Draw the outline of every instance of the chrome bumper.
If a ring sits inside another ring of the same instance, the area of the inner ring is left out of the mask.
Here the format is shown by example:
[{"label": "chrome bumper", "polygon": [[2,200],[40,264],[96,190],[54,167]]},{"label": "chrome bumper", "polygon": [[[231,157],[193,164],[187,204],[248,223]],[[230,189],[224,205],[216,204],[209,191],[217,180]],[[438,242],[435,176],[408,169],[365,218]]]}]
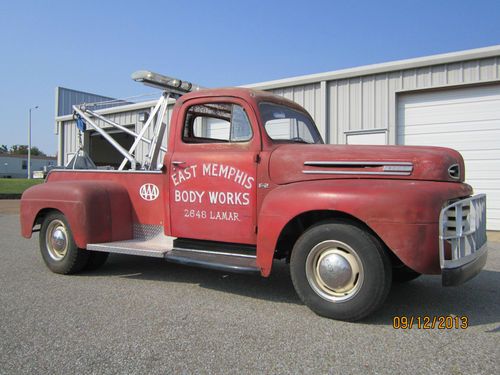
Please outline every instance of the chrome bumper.
[{"label": "chrome bumper", "polygon": [[441,210],[439,221],[439,240],[440,264],[442,271],[442,282],[443,286],[451,286],[458,285],[470,279],[479,273],[486,263],[487,253],[486,240],[486,194],[480,194],[475,196],[454,202]]}]

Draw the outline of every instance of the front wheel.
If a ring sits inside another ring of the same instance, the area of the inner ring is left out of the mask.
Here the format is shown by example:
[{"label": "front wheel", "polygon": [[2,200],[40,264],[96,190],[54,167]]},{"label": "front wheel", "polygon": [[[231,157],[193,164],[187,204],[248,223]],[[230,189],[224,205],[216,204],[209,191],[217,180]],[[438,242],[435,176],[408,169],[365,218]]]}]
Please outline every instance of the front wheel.
[{"label": "front wheel", "polygon": [[354,321],[364,318],[380,307],[386,298],[391,286],[391,264],[380,243],[373,235],[355,225],[344,222],[335,223],[330,222],[315,226],[307,230],[297,241],[292,252],[290,264],[292,281],[297,292],[302,301],[317,314],[339,320]]},{"label": "front wheel", "polygon": [[70,228],[64,215],[59,212],[52,212],[46,216],[42,224],[39,238],[40,250],[44,261],[49,269],[55,273],[64,274],[69,274],[78,272],[86,266],[88,261],[88,253],[78,248],[75,242]]}]

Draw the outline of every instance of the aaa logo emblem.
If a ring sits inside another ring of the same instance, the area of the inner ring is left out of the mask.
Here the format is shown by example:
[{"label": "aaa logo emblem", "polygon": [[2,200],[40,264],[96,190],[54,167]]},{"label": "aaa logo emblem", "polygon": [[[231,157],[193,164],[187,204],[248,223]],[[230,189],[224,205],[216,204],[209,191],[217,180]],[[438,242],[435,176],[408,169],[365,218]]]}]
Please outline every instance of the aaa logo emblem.
[{"label": "aaa logo emblem", "polygon": [[139,191],[140,195],[144,200],[148,201],[152,201],[156,200],[159,195],[159,188],[154,184],[150,183],[146,183],[141,186]]}]

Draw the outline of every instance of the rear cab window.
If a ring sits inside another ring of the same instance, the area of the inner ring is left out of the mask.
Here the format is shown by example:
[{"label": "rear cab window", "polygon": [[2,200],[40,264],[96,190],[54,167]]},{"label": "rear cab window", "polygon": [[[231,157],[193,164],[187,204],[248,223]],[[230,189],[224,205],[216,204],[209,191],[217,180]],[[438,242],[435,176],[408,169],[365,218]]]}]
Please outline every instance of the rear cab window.
[{"label": "rear cab window", "polygon": [[245,111],[239,104],[223,103],[208,103],[206,104],[197,104],[188,108],[185,119],[182,140],[186,143],[218,143],[241,142],[246,142],[251,140],[253,135],[251,124]]}]

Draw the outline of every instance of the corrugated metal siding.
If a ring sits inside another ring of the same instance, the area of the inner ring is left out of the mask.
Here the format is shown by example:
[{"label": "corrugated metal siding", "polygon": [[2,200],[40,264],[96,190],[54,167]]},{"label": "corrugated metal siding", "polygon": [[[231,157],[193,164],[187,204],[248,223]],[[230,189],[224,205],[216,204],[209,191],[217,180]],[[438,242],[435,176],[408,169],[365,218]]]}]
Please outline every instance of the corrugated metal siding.
[{"label": "corrugated metal siding", "polygon": [[[56,98],[57,102],[56,104],[57,108],[57,112],[56,116],[60,116],[69,115],[73,112],[72,106],[76,104],[87,103],[93,103],[106,101],[110,100],[114,100],[114,98],[103,96],[85,92],[74,90],[61,87],[57,87]],[[125,104],[125,102],[121,103],[117,103],[113,105],[107,105],[106,108],[109,107]]]},{"label": "corrugated metal siding", "polygon": [[[476,83],[496,81],[500,79],[500,72],[499,57],[447,64],[411,69],[331,81],[327,82],[328,88],[329,122],[330,137],[327,142],[345,144],[346,139],[345,134],[350,131],[378,129],[387,129],[389,133],[389,143],[396,144],[396,96],[398,92]],[[312,116],[318,121],[316,112],[311,112]],[[274,90],[275,93],[280,94],[280,90]],[[294,90],[300,90],[296,86]]]},{"label": "corrugated metal siding", "polygon": [[313,118],[323,132],[324,135],[324,129],[321,129],[322,120],[321,116],[322,104],[320,83],[318,83],[279,89],[271,90],[274,94],[282,96],[297,103],[306,109]]},{"label": "corrugated metal siding", "polygon": [[[275,94],[280,95],[296,102],[306,108],[316,122],[322,134],[328,143],[346,144],[346,132],[357,131],[368,131],[372,129],[387,129],[389,143],[394,144],[396,140],[396,96],[397,92],[494,81],[500,79],[500,57],[490,58],[397,71],[329,81],[327,83],[327,98],[322,97],[319,83],[270,90]],[[321,110],[326,101],[328,119],[323,118],[325,112]]]},{"label": "corrugated metal siding", "polygon": [[400,95],[398,102],[398,144],[405,145],[418,145],[450,147],[460,152],[465,162],[465,174],[466,182],[474,187],[474,193],[487,193],[487,229],[500,231],[500,84],[490,84],[470,87],[463,86],[453,89],[416,92]]}]

